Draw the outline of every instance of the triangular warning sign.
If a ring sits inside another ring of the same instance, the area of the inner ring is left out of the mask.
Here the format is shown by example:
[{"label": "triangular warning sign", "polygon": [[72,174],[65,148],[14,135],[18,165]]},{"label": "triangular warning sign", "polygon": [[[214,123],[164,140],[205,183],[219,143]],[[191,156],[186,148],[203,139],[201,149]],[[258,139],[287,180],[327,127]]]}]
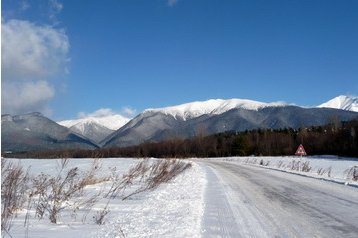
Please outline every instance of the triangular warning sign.
[{"label": "triangular warning sign", "polygon": [[307,154],[302,144],[300,144],[295,153],[295,155],[302,156],[306,156]]}]

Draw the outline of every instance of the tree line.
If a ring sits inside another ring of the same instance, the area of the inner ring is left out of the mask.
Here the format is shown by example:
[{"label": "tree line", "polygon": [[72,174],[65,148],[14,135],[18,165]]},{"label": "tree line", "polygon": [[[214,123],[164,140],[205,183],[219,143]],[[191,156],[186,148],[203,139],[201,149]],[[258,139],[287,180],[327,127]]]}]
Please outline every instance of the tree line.
[{"label": "tree line", "polygon": [[278,129],[261,129],[239,132],[231,131],[207,136],[201,135],[192,138],[186,139],[175,137],[159,142],[149,142],[134,146],[110,148],[104,148],[93,150],[76,150],[28,152],[20,154],[10,155],[16,157],[47,158],[87,158],[92,157],[96,158],[117,157],[145,157],[168,158],[210,157],[247,156],[253,155],[260,156],[279,156],[294,155],[299,144],[303,144],[308,155],[320,155],[324,154],[353,157],[358,157],[358,119],[346,122],[335,121],[324,126],[305,127],[297,129],[290,128]]}]

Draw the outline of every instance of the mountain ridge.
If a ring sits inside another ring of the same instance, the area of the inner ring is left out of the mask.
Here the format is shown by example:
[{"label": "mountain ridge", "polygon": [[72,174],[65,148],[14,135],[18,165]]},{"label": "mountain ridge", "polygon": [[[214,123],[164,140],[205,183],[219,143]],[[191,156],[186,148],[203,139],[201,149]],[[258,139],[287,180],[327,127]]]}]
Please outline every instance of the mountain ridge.
[{"label": "mountain ridge", "polygon": [[191,118],[184,118],[180,117],[160,111],[145,111],[134,118],[124,126],[110,135],[100,143],[102,147],[122,147],[140,144],[146,142],[156,142],[161,141],[175,137],[187,138],[203,134],[208,135],[228,131],[241,131],[262,128],[270,128],[274,129],[283,128],[298,128],[304,126],[313,126],[324,125],[334,118],[341,120],[350,120],[358,117],[358,113],[354,112],[328,108],[304,108],[291,105],[286,106],[268,107],[264,107],[257,110],[251,110],[240,108],[234,108],[221,114],[206,114]]},{"label": "mountain ridge", "polygon": [[93,149],[98,148],[98,146],[84,137],[72,131],[65,127],[60,125],[39,113],[35,112],[36,113],[31,113],[13,116],[8,114],[2,115],[1,127],[2,127],[1,135],[2,139],[1,143],[2,151],[6,151],[19,152],[24,151],[47,150],[79,149]]},{"label": "mountain ridge", "polygon": [[157,112],[161,112],[165,114],[171,115],[175,117],[179,117],[185,120],[189,118],[193,118],[201,116],[207,114],[221,114],[232,109],[239,108],[250,110],[256,110],[267,107],[271,107],[284,106],[289,104],[282,102],[275,102],[267,103],[246,99],[232,98],[234,99],[212,99],[204,101],[198,101],[181,104],[173,106],[166,107],[160,108],[150,108],[143,111],[143,113]]},{"label": "mountain ridge", "polygon": [[[353,111],[357,105],[357,97],[343,96],[341,95],[316,107],[301,107],[283,102],[266,103],[245,99],[213,99],[186,103],[174,106],[147,109],[132,119],[125,118],[119,115],[112,115],[95,117],[91,116],[81,119],[61,121],[57,123],[45,117],[40,113],[36,112],[27,114],[12,116],[8,114],[2,115],[2,149],[11,148],[11,144],[21,146],[14,138],[22,141],[25,149],[42,148],[82,148],[111,147],[121,147],[135,145],[146,142],[153,142],[160,141],[175,137],[187,138],[199,135],[206,135],[229,131],[241,131],[262,128],[269,128],[273,129],[323,125],[333,120],[349,120],[358,118],[358,112]],[[28,120],[28,118],[37,118],[38,120],[27,125],[19,122]],[[110,129],[102,124],[109,126],[118,130]]]}]

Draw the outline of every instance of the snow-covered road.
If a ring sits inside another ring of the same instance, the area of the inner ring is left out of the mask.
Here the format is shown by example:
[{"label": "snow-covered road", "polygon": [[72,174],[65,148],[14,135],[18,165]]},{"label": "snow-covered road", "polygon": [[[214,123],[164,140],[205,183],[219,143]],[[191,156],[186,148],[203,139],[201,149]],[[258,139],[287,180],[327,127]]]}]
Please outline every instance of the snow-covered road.
[{"label": "snow-covered road", "polygon": [[357,188],[320,180],[263,168],[240,164],[221,161],[203,161],[199,163],[206,169],[208,182],[205,199],[205,210],[202,225],[203,237],[358,237],[358,192]]}]

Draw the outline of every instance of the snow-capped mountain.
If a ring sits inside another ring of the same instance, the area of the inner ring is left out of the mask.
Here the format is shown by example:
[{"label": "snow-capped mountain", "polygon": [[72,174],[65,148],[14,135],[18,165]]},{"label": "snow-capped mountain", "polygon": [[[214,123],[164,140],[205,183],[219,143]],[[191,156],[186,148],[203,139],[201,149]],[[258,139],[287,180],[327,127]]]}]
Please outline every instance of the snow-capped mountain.
[{"label": "snow-capped mountain", "polygon": [[117,114],[115,115],[104,116],[98,117],[94,117],[92,116],[84,118],[72,120],[67,120],[58,122],[58,124],[62,125],[68,128],[74,132],[78,133],[90,139],[94,142],[98,143],[115,131],[127,123],[130,119]]},{"label": "snow-capped mountain", "polygon": [[109,110],[103,110],[98,113],[92,113],[80,119],[63,121],[56,123],[38,113],[32,113],[18,116],[2,115],[2,150],[21,151],[78,148],[95,148],[99,146],[107,147],[121,147],[140,144],[139,143],[160,141],[172,138],[188,138],[199,135],[208,135],[228,131],[241,131],[262,128],[297,128],[305,126],[316,126],[329,123],[332,118],[338,118],[344,122],[358,117],[358,97],[339,96],[317,107],[311,108],[305,108],[280,102],[266,103],[243,99],[216,99],[205,101],[188,103],[175,106],[152,109],[147,109],[131,120],[120,115],[114,114]]},{"label": "snow-capped mountain", "polygon": [[178,118],[185,120],[195,118],[207,114],[218,115],[233,109],[237,109],[239,108],[249,110],[258,110],[267,107],[273,107],[286,106],[289,104],[282,102],[277,102],[267,103],[261,102],[245,99],[230,99],[226,100],[220,99],[210,99],[212,100],[192,102],[170,107],[159,108],[155,109],[146,109],[143,113],[154,112],[152,113],[158,112]]},{"label": "snow-capped mountain", "polygon": [[2,126],[1,135],[1,147],[2,151],[6,151],[19,152],[24,151],[47,150],[78,149],[93,149],[98,147],[86,138],[72,131],[65,127],[58,124],[39,113],[30,113],[28,114],[14,116],[10,115],[2,115],[1,128]]},{"label": "snow-capped mountain", "polygon": [[148,142],[160,141],[172,138],[187,138],[202,134],[208,135],[228,131],[239,131],[250,130],[260,128],[271,128],[275,129],[284,128],[298,128],[304,126],[314,126],[323,125],[329,122],[330,118],[335,117],[347,121],[357,117],[358,113],[328,108],[305,108],[286,104],[281,102],[271,103],[258,102],[244,99],[231,99],[227,100],[218,99],[201,102],[195,102],[169,107],[154,109],[148,109],[134,118],[121,128],[110,135],[101,142],[101,145],[105,147],[123,147]]},{"label": "snow-capped mountain", "polygon": [[323,108],[332,108],[346,110],[351,111],[358,112],[358,97],[350,96],[346,96],[343,95],[336,97],[318,106],[318,107]]},{"label": "snow-capped mountain", "polygon": [[113,115],[98,117],[89,117],[78,119],[70,120],[66,120],[58,122],[60,124],[69,128],[77,124],[79,128],[81,124],[92,123],[96,123],[107,128],[111,130],[116,130],[118,129],[128,122],[130,119],[120,115],[116,114],[117,115]]},{"label": "snow-capped mountain", "polygon": [[93,121],[86,121],[88,122],[79,123],[69,127],[70,130],[86,137],[97,144],[99,144],[102,140],[115,131],[116,130],[112,130]]}]

